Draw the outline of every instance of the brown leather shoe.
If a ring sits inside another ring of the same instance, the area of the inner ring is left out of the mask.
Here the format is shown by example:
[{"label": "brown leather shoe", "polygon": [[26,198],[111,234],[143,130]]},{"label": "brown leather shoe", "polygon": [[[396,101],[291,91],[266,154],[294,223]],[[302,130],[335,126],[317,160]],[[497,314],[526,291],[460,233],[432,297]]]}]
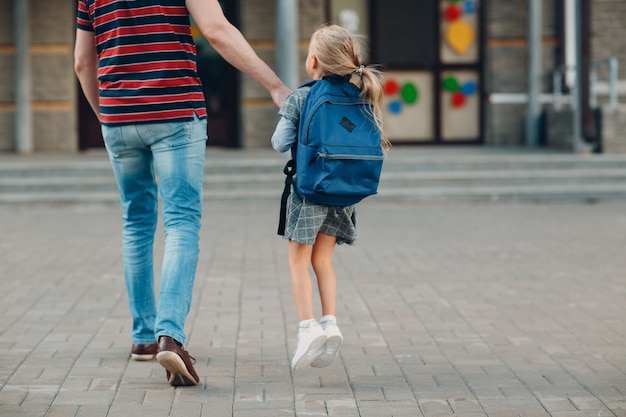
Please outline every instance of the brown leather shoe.
[{"label": "brown leather shoe", "polygon": [[136,361],[149,361],[154,358],[158,351],[158,344],[155,342],[150,344],[133,344],[131,350],[131,358]]},{"label": "brown leather shoe", "polygon": [[159,352],[157,355],[157,359],[160,365],[166,369],[166,376],[169,383],[173,386],[188,386],[198,384],[199,378],[193,366],[195,359],[189,355],[187,351],[182,348],[174,339],[168,336],[161,336],[159,339]]}]

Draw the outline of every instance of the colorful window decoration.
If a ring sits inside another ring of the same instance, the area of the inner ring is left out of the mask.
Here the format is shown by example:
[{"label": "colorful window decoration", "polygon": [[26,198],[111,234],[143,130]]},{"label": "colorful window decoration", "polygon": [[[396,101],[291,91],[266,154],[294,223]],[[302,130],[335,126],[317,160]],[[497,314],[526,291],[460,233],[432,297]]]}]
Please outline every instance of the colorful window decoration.
[{"label": "colorful window decoration", "polygon": [[388,105],[390,113],[395,114],[400,114],[403,110],[403,106],[415,104],[419,98],[419,89],[413,82],[408,81],[401,85],[395,77],[390,77],[385,81],[384,88],[384,92],[387,97],[391,97]]},{"label": "colorful window decoration", "polygon": [[475,63],[478,59],[477,33],[478,23],[478,0],[445,0],[441,2],[441,14],[442,18],[441,25],[442,40],[440,50],[442,63]]},{"label": "colorful window decoration", "polygon": [[[369,17],[374,29],[372,43],[374,62],[380,63],[385,69],[383,113],[385,132],[393,143],[413,142],[432,143],[477,143],[481,141],[482,130],[482,66],[482,44],[481,20],[485,0],[368,0],[376,13]],[[352,4],[353,0],[330,0],[330,4]]]},{"label": "colorful window decoration", "polygon": [[478,91],[478,84],[479,76],[476,71],[464,70],[446,72],[442,74],[441,83],[441,136],[443,140],[473,140],[480,135],[480,124],[479,115],[480,103]]},{"label": "colorful window decoration", "polygon": [[385,72],[383,114],[384,112],[385,131],[388,137],[395,141],[400,140],[431,140],[434,134],[433,121],[434,110],[433,81],[432,73],[425,71],[413,71],[401,72]]},{"label": "colorful window decoration", "polygon": [[461,108],[466,105],[467,98],[477,93],[477,86],[475,80],[467,80],[462,83],[458,80],[456,76],[452,74],[453,75],[445,75],[442,82],[442,86],[445,91],[449,93],[451,108]]}]

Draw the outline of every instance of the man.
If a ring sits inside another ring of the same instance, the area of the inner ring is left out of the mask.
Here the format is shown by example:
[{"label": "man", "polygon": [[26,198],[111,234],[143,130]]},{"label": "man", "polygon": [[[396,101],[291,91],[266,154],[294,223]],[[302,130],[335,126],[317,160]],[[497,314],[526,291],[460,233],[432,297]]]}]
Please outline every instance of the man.
[{"label": "man", "polygon": [[[75,70],[87,99],[101,123],[104,140],[118,185],[123,212],[123,258],[125,279],[133,321],[131,354],[134,360],[151,360],[154,356],[165,369],[168,382],[174,386],[196,385],[200,380],[193,366],[193,359],[183,347],[186,339],[184,324],[190,308],[197,263],[202,201],[207,113],[196,65],[196,52],[190,29],[190,14],[203,35],[223,58],[261,84],[271,95],[273,101],[278,107],[290,91],[255,53],[239,31],[225,17],[217,0],[78,0],[77,31],[75,49]],[[157,190],[161,197],[165,237],[158,306],[155,299],[153,269],[153,245],[157,219]],[[159,184],[155,180],[154,166],[158,172]]]}]

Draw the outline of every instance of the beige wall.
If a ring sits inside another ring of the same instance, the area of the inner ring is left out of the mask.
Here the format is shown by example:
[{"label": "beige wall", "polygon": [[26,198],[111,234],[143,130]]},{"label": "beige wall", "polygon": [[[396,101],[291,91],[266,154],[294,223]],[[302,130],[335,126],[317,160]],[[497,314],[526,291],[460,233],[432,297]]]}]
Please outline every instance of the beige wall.
[{"label": "beige wall", "polygon": [[[525,44],[527,0],[510,0],[505,2],[491,1],[487,2],[487,60],[486,64],[487,88],[489,92],[524,92],[526,88],[527,49]],[[626,80],[626,9],[626,0],[592,0],[591,9],[591,46],[592,60],[605,59],[612,56],[617,57],[620,65],[619,76],[620,80]],[[522,143],[525,110],[525,104],[488,105],[488,135],[485,142],[490,145],[513,145]],[[543,61],[544,71],[542,92],[552,92],[551,74],[556,64],[555,60],[557,52],[554,43],[556,37],[555,0],[543,0]],[[599,78],[606,82],[608,73],[606,66],[599,68]],[[600,103],[607,103],[607,96],[599,97]],[[626,94],[623,94],[622,103],[626,103]]]},{"label": "beige wall", "polygon": [[[527,22],[528,0],[510,0],[506,1],[486,1],[486,38],[485,54],[486,88],[488,93],[523,93],[527,91]],[[521,145],[523,141],[526,104],[486,104],[487,120],[486,144],[502,146]],[[543,75],[542,92],[551,91],[551,73],[555,65],[555,41],[557,37],[555,18],[555,0],[542,0],[543,23],[542,28],[543,45],[542,49]]]},{"label": "beige wall", "polygon": [[[35,152],[74,152],[78,150],[77,138],[76,101],[76,84],[73,71],[74,11],[75,3],[64,0],[30,0],[30,46],[32,81],[32,97],[34,148]],[[13,0],[0,0],[0,44],[0,122],[0,151],[10,151],[14,150],[15,114],[14,28],[13,9]]]},{"label": "beige wall", "polygon": [[[241,91],[241,143],[245,148],[262,147],[268,147],[270,138],[277,121],[277,108],[273,105],[269,96],[257,83],[250,78],[242,74]],[[239,28],[261,58],[276,70],[274,43],[275,13],[274,2],[265,0],[240,0],[240,23]],[[306,74],[304,70],[304,63],[309,37],[316,27],[325,22],[326,15],[325,6],[326,2],[322,0],[300,0],[299,6],[300,76],[300,82],[306,81]]]},{"label": "beige wall", "polygon": [[[606,59],[610,57],[617,57],[619,64],[619,79],[626,81],[626,24],[626,1],[622,0],[596,0],[592,6],[592,28],[591,43],[592,57],[593,61]],[[601,81],[608,81],[608,69],[606,65],[598,68],[598,74]],[[622,103],[626,103],[626,92],[622,92]],[[600,102],[606,103],[607,97],[600,97]]]}]

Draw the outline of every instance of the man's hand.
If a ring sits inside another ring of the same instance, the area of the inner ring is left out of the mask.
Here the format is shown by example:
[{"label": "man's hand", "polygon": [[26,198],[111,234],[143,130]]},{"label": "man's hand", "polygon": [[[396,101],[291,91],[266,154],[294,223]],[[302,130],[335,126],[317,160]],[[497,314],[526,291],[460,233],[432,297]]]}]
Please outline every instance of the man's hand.
[{"label": "man's hand", "polygon": [[292,92],[286,85],[282,84],[280,87],[275,89],[270,92],[274,103],[277,107],[280,107],[288,95]]}]

